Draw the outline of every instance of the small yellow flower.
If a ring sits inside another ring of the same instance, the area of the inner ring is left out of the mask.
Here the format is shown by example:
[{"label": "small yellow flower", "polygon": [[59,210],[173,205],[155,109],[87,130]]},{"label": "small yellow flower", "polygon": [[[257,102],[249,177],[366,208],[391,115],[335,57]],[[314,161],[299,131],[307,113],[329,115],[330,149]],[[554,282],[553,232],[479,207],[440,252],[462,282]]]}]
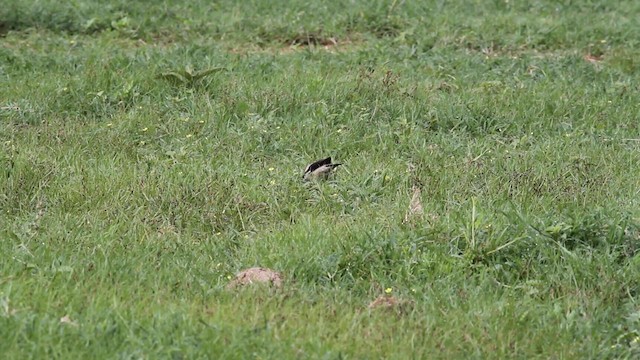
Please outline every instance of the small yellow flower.
[{"label": "small yellow flower", "polygon": [[206,122],[204,120],[200,120],[199,122],[200,124],[204,124]]},{"label": "small yellow flower", "polygon": [[386,288],[385,291],[386,294],[391,294],[393,290],[390,286],[389,288]]},{"label": "small yellow flower", "polygon": [[342,129],[338,129],[337,132],[340,133],[342,132]]},{"label": "small yellow flower", "polygon": [[113,125],[112,123],[109,123],[105,126],[110,127],[114,126]]},{"label": "small yellow flower", "polygon": [[276,184],[275,180],[271,180],[270,183],[271,185],[275,185]]},{"label": "small yellow flower", "polygon": [[142,129],[142,132],[144,132],[148,131],[148,127],[146,127]]},{"label": "small yellow flower", "polygon": [[414,293],[417,291],[415,290],[417,289],[413,288],[410,290]]},{"label": "small yellow flower", "polygon": [[191,134],[188,134],[187,133],[186,138],[190,138],[194,135]]},{"label": "small yellow flower", "polygon": [[272,167],[271,167],[267,170],[272,171],[276,170]]},{"label": "small yellow flower", "polygon": [[232,276],[231,278],[231,275],[228,275],[227,278],[229,280],[231,280]]}]

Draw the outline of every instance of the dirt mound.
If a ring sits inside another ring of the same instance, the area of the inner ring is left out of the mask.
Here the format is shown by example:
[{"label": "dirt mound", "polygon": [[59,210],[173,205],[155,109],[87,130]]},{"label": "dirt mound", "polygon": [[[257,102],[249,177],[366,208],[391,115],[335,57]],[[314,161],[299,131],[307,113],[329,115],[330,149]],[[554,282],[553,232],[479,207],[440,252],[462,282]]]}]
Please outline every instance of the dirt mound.
[{"label": "dirt mound", "polygon": [[270,269],[258,267],[253,267],[239,272],[236,276],[227,286],[228,289],[232,289],[243,286],[253,284],[266,284],[278,288],[282,288],[283,276],[279,273]]},{"label": "dirt mound", "polygon": [[380,295],[368,305],[368,309],[375,310],[379,309],[384,310],[394,311],[398,313],[406,313],[410,311],[413,305],[412,301],[403,300],[392,296],[386,295]]}]

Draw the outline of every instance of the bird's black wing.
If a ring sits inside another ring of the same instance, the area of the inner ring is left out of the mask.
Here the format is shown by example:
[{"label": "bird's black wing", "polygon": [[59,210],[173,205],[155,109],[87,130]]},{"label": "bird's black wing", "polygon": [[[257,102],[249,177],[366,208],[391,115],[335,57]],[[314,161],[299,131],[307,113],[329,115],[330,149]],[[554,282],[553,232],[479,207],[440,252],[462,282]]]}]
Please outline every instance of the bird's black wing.
[{"label": "bird's black wing", "polygon": [[307,166],[306,170],[305,168],[305,173],[310,172],[312,172],[322,166],[325,165],[331,164],[331,157],[327,157],[327,158],[320,160],[317,161]]}]

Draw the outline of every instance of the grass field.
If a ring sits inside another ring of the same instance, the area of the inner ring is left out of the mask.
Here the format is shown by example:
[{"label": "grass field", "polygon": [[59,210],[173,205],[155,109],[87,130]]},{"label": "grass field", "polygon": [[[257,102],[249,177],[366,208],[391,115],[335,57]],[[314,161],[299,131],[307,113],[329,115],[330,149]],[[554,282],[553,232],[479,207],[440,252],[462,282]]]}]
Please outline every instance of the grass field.
[{"label": "grass field", "polygon": [[[0,11],[0,353],[4,359],[37,358],[205,358],[394,359],[511,358],[573,359],[638,358],[640,347],[640,2],[631,0],[485,1],[166,1],[5,0]],[[271,268],[285,276],[284,287],[253,286],[232,290],[225,287],[239,270],[256,266]],[[302,183],[304,166],[327,155],[344,164],[331,181]],[[380,296],[396,299],[403,306],[369,309],[368,304]],[[407,212],[416,188],[423,212]]]}]

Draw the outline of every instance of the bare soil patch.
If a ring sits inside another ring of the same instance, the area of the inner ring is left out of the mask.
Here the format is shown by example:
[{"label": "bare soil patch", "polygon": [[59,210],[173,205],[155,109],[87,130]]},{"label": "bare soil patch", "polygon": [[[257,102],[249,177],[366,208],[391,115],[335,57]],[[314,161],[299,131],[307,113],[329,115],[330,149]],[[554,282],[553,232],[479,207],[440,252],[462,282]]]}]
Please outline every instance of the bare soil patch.
[{"label": "bare soil patch", "polygon": [[281,288],[283,283],[283,277],[280,273],[267,268],[258,267],[254,267],[239,272],[233,280],[227,285],[227,289],[233,289],[244,286],[254,284],[266,284],[277,288]]}]

